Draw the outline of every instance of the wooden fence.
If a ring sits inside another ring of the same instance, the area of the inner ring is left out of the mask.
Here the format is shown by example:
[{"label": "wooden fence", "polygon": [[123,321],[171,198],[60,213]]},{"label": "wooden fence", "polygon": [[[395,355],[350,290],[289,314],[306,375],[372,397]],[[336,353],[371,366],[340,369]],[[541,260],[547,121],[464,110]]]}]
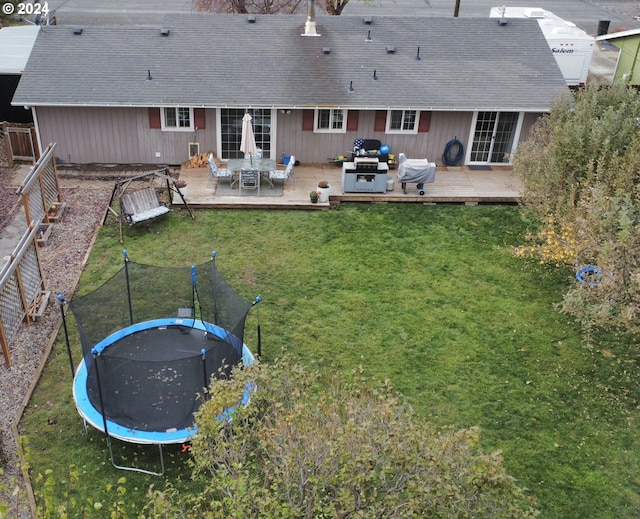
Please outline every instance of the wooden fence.
[{"label": "wooden fence", "polygon": [[32,123],[16,123],[2,122],[0,126],[0,166],[13,167],[16,161],[22,161],[35,162],[39,157],[39,151],[35,127]]},{"label": "wooden fence", "polygon": [[55,144],[50,144],[40,160],[33,167],[17,191],[22,197],[28,227],[12,253],[0,269],[0,344],[7,367],[11,366],[10,344],[13,342],[23,323],[29,325],[45,312],[51,294],[46,290],[37,241],[37,237],[40,226],[44,221],[49,222],[52,218],[51,206],[57,205],[57,216],[61,211],[62,204],[54,156]]}]

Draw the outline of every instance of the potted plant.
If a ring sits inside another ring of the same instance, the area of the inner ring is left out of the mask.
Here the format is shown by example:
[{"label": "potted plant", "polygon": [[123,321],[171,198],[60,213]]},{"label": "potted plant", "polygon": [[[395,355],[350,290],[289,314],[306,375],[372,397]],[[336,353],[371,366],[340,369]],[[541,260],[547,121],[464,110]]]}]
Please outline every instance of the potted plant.
[{"label": "potted plant", "polygon": [[311,191],[309,196],[310,196],[311,203],[317,203],[319,198],[318,193],[318,192],[314,190],[312,191]]},{"label": "potted plant", "polygon": [[328,202],[329,198],[330,191],[331,185],[325,180],[320,180],[317,186],[318,202]]},{"label": "potted plant", "polygon": [[51,205],[47,211],[48,223],[54,223],[60,221],[66,205],[64,202],[56,202]]}]

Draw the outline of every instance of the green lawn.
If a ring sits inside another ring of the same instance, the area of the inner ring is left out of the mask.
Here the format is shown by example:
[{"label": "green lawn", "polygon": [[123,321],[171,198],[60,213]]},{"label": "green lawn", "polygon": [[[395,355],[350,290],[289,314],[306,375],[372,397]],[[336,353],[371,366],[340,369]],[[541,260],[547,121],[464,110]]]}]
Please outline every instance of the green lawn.
[{"label": "green lawn", "polygon": [[[503,450],[507,470],[536,497],[544,518],[637,518],[640,514],[637,357],[634,340],[612,334],[595,337],[589,347],[582,342],[579,328],[554,309],[568,283],[575,283],[571,270],[550,268],[513,257],[511,247],[521,243],[528,227],[517,206],[344,205],[337,210],[322,212],[240,211],[199,211],[195,220],[176,212],[147,226],[127,229],[124,248],[114,225],[102,229],[81,280],[81,291],[90,291],[120,268],[125,246],[132,261],[162,265],[186,265],[205,262],[216,249],[218,269],[249,300],[260,294],[264,361],[268,362],[285,349],[314,370],[346,372],[362,363],[372,378],[389,378],[421,414],[438,426],[482,427],[485,450]],[[59,495],[68,487],[79,504],[91,499],[109,502],[115,491],[106,487],[126,476],[125,508],[139,510],[148,484],[162,485],[162,478],[120,472],[110,467],[101,435],[91,430],[86,441],[72,400],[69,367],[61,336],[22,424],[31,448],[31,463],[34,474],[52,467]],[[184,454],[168,448],[168,478],[186,491],[191,488]],[[130,459],[148,455],[148,449],[117,445],[118,453]],[[256,310],[248,318],[247,344],[255,350]],[[78,471],[79,481],[65,487],[69,465]],[[53,416],[57,424],[46,425]]]}]

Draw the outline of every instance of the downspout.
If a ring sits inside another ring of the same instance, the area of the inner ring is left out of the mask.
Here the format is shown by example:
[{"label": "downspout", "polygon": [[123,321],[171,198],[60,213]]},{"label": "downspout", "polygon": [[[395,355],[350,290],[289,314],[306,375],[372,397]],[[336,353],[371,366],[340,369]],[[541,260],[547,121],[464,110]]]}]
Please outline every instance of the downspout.
[{"label": "downspout", "polygon": [[33,118],[36,136],[36,143],[38,147],[39,155],[37,156],[42,156],[43,152],[42,147],[42,143],[41,145],[42,139],[40,134],[40,130],[37,116],[36,109],[35,107],[31,107],[32,116]]}]

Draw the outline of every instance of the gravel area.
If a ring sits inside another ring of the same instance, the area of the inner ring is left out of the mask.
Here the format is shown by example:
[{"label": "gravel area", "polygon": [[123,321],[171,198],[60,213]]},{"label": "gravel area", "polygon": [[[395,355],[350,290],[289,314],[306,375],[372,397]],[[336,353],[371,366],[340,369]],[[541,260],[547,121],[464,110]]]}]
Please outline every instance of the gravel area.
[{"label": "gravel area", "polygon": [[15,194],[16,188],[11,186],[12,182],[13,172],[7,168],[0,168],[0,233],[4,227],[21,208],[20,202],[20,198]]},{"label": "gravel area", "polygon": [[[95,232],[100,225],[113,188],[113,181],[78,180],[61,181],[62,199],[67,205],[60,222],[56,223],[46,245],[40,249],[46,289],[54,294],[63,293],[68,299],[72,296]],[[0,479],[0,484],[11,485],[12,480],[22,482],[15,442],[11,429],[12,421],[16,420],[35,378],[50,339],[56,331],[60,314],[58,304],[51,302],[42,318],[28,327],[24,326],[10,346],[13,367],[7,369],[3,361],[0,366],[0,413],[3,419],[0,425],[0,459],[4,474]],[[0,233],[6,225],[23,208],[15,194],[16,184],[14,172],[0,169]],[[10,517],[31,518],[27,501],[24,497],[11,496],[11,490],[0,492],[0,500],[11,502],[12,509]]]}]

